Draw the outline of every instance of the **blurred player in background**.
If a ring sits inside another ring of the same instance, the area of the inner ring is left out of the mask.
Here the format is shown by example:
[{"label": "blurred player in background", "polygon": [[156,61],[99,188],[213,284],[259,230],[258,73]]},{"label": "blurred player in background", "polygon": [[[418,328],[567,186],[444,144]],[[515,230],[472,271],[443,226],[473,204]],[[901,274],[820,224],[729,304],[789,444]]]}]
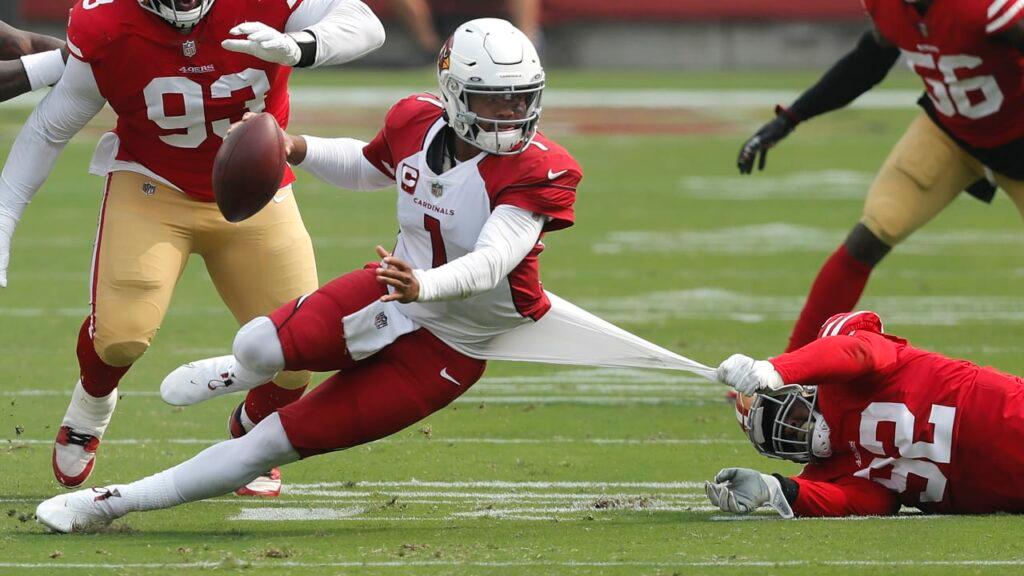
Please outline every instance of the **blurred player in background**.
[{"label": "blurred player in background", "polygon": [[212,446],[184,464],[131,484],[81,491],[42,502],[36,515],[47,526],[64,533],[107,522],[131,511],[149,510],[217,496],[241,486],[264,470],[303,458],[370,442],[396,432],[449,404],[482,377],[489,342],[520,327],[534,324],[549,312],[553,305],[541,287],[538,261],[542,234],[573,225],[576,188],[583,174],[569,152],[537,132],[545,75],[533,45],[523,33],[504,20],[482,19],[462,24],[443,47],[437,68],[441,98],[425,93],[404,98],[388,112],[381,132],[371,141],[288,136],[289,161],[347,190],[392,188],[396,192],[399,233],[393,256],[378,246],[380,261],[331,281],[323,287],[243,326],[235,338],[232,355],[189,363],[169,375],[160,388],[164,399],[177,404],[191,404],[228,392],[261,386],[283,370],[336,371],[312,392],[262,421],[247,435]]},{"label": "blurred player in background", "polygon": [[1024,511],[1024,380],[1016,376],[913,347],[906,340],[883,333],[881,321],[872,311],[838,314],[823,325],[815,342],[763,362],[735,354],[718,368],[719,379],[744,395],[757,394],[741,420],[750,440],[761,454],[807,464],[798,476],[790,478],[742,468],[724,468],[706,488],[709,499],[725,512],[748,513],[767,503],[784,516],[894,515],[905,505],[930,513],[969,514]]},{"label": "blurred player in background", "polygon": [[[437,46],[441,45],[441,37],[438,32],[438,25],[435,21],[435,16],[428,0],[387,0],[420,49],[425,58],[432,58],[436,53]],[[504,10],[511,22],[529,37],[536,47],[540,49],[541,33],[540,22],[541,0],[493,0],[489,3],[497,7],[504,4]],[[477,11],[486,12],[486,7],[478,6],[487,2],[461,0],[454,3],[460,7],[474,7]],[[446,27],[443,22],[439,24],[444,32]]]},{"label": "blurred player in background", "polygon": [[859,300],[871,272],[893,247],[936,216],[964,190],[989,203],[997,186],[1003,189],[1023,215],[1024,209],[1024,0],[964,0],[960,2],[934,2],[930,0],[863,0],[875,30],[865,33],[854,48],[788,108],[777,107],[776,116],[743,145],[737,162],[741,173],[750,173],[759,156],[759,169],[763,169],[768,150],[782,140],[801,122],[845,106],[883,79],[902,53],[908,64],[925,82],[926,94],[918,101],[923,110],[891,152],[869,190],[861,220],[820,270],[789,339],[787,350],[794,350],[811,341],[822,322],[833,314],[851,310]]},{"label": "blurred player in background", "polygon": [[62,75],[67,54],[64,42],[56,38],[17,29],[0,20],[0,103],[22,94],[56,83]]},{"label": "blurred player in background", "polygon": [[[94,468],[96,452],[116,405],[118,381],[148,348],[163,319],[176,282],[192,252],[200,254],[221,297],[241,325],[318,286],[311,242],[289,188],[295,177],[289,170],[273,203],[244,224],[227,224],[212,201],[211,174],[213,159],[230,124],[247,112],[269,111],[284,126],[290,117],[287,81],[292,68],[339,64],[362,56],[383,44],[383,28],[374,14],[359,0],[83,0],[72,8],[67,29],[69,58],[61,79],[31,115],[12,147],[0,179],[0,286],[5,286],[11,238],[22,212],[47,177],[65,143],[109,102],[118,118],[116,128],[100,139],[89,172],[106,177],[91,271],[90,298],[91,312],[82,325],[77,348],[80,376],[55,441],[51,465],[58,481],[69,488],[82,484]],[[239,436],[277,408],[299,398],[309,379],[309,372],[285,372],[248,396],[230,417],[230,434]],[[274,471],[247,490],[271,497],[280,491],[280,478]]]}]

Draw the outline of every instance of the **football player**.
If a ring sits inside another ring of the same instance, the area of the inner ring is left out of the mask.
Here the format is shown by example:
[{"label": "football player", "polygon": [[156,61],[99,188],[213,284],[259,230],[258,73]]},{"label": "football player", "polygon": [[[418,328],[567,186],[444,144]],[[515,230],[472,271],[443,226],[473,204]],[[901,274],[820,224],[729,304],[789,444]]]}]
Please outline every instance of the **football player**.
[{"label": "football player", "polygon": [[233,355],[197,361],[173,371],[160,387],[163,397],[174,404],[190,404],[230,391],[258,387],[283,370],[337,371],[308,395],[263,420],[248,434],[208,448],[189,461],[134,483],[61,495],[40,504],[36,516],[49,527],[64,533],[107,522],[131,511],[156,509],[215,496],[240,487],[264,470],[303,458],[367,443],[398,431],[452,402],[481,377],[488,341],[543,318],[553,305],[541,287],[538,264],[542,234],[573,225],[575,190],[583,174],[569,152],[537,132],[545,74],[533,45],[523,33],[504,20],[481,19],[462,24],[442,48],[438,65],[440,97],[425,93],[404,98],[387,113],[383,128],[372,141],[287,136],[290,162],[343,189],[396,189],[399,232],[393,255],[377,246],[380,259],[244,325],[234,340]]},{"label": "football player", "polygon": [[786,516],[838,516],[895,514],[905,505],[930,513],[965,514],[1024,511],[1024,399],[1024,381],[1019,377],[910,346],[906,340],[883,333],[881,321],[872,311],[837,314],[823,325],[815,341],[797,350],[762,362],[736,354],[718,366],[718,378],[744,395],[756,394],[751,405],[741,413],[745,430],[757,450],[764,455],[807,464],[798,476],[769,475],[745,468],[725,468],[705,488],[712,503],[727,512],[748,513],[765,504]]},{"label": "football player", "polygon": [[[268,111],[284,126],[289,116],[287,81],[292,68],[340,64],[359,57],[383,44],[384,34],[378,18],[358,0],[80,0],[71,10],[67,31],[69,59],[61,79],[31,115],[10,150],[0,181],[0,286],[6,286],[11,237],[22,213],[47,176],[66,142],[108,103],[117,115],[117,127],[100,138],[89,171],[105,178],[91,272],[90,313],[81,326],[77,349],[80,377],[54,443],[52,466],[57,480],[66,487],[80,486],[94,468],[97,449],[114,411],[119,381],[150,345],[166,311],[175,284],[191,253],[200,254],[221,297],[241,325],[318,286],[311,242],[290,189],[294,176],[288,170],[274,202],[243,224],[225,222],[212,201],[211,165],[228,127],[246,112]],[[241,435],[268,414],[300,396],[309,379],[309,372],[287,371],[259,390],[254,390],[230,417],[230,434]],[[269,497],[280,491],[280,479],[274,474],[250,488]]]},{"label": "football player", "polygon": [[923,109],[890,153],[869,190],[861,219],[820,270],[789,339],[787,350],[795,350],[812,340],[820,323],[833,314],[851,310],[859,300],[871,272],[893,247],[936,216],[963,190],[990,202],[997,186],[1003,189],[1023,215],[1024,205],[1024,89],[1024,0],[966,0],[959,2],[934,2],[930,0],[863,0],[875,30],[864,34],[855,47],[788,108],[776,107],[776,116],[744,144],[737,159],[740,172],[750,174],[756,160],[763,170],[768,150],[788,135],[799,123],[846,105],[881,81],[902,53],[910,67],[924,80],[926,92],[918,102]]},{"label": "football player", "polygon": [[64,42],[56,38],[20,30],[0,21],[0,103],[30,91],[56,83],[62,75],[67,54]]}]

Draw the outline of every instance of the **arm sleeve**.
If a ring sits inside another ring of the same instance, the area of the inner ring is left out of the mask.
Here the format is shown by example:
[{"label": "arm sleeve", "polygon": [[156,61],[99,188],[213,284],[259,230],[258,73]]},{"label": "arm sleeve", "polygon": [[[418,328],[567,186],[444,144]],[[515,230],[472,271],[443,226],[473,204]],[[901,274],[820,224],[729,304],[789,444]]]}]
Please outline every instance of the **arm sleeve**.
[{"label": "arm sleeve", "polygon": [[0,212],[17,220],[51,171],[59,154],[69,140],[92,118],[102,109],[105,99],[98,90],[90,65],[73,58],[68,63],[63,77],[32,113],[14,141],[0,177]]},{"label": "arm sleeve", "polygon": [[795,351],[783,354],[769,360],[780,375],[785,383],[797,383],[809,385],[839,383],[872,373],[881,372],[896,363],[897,355],[897,345],[883,336],[871,332],[861,331],[849,336],[843,335],[821,338]]},{"label": "arm sleeve", "polygon": [[504,205],[496,207],[485,223],[473,251],[444,265],[428,270],[414,270],[420,285],[419,301],[431,301],[463,299],[492,290],[523,260],[536,245],[547,218],[514,206]]},{"label": "arm sleeve", "polygon": [[891,515],[899,512],[900,504],[896,494],[877,483],[867,479],[850,476],[833,481],[818,481],[797,477],[790,479],[798,486],[795,499],[790,503],[796,517],[829,517]]},{"label": "arm sleeve", "polygon": [[312,42],[303,42],[301,37],[295,36],[303,53],[297,67],[314,67],[342,64],[359,58],[383,46],[385,35],[383,25],[370,8],[359,0],[304,0],[292,14],[285,26],[285,32],[298,32],[312,35]]},{"label": "arm sleeve", "polygon": [[1015,26],[1019,26],[1021,21],[1024,20],[1024,0],[1011,0],[1007,1],[993,1],[986,11],[987,22],[985,28],[985,33],[991,35],[1000,35],[1005,33]]},{"label": "arm sleeve", "polygon": [[900,50],[893,46],[882,46],[872,30],[863,34],[855,48],[832,66],[817,83],[802,94],[788,110],[800,122],[824,113],[844,107],[884,79],[899,57]]},{"label": "arm sleeve", "polygon": [[395,181],[388,175],[383,173],[366,158],[363,151],[367,144],[361,140],[347,138],[327,139],[308,136],[303,136],[307,145],[306,157],[297,166],[313,174],[321,180],[340,187],[353,190],[375,190],[392,186]]}]

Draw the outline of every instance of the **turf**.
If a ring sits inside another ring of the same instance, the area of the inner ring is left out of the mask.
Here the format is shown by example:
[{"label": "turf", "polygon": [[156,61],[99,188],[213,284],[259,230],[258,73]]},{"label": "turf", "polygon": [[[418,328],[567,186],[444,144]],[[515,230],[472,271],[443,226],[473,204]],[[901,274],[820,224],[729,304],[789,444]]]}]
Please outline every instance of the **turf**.
[{"label": "turf", "polygon": [[[277,574],[543,574],[806,573],[808,569],[840,574],[928,573],[933,574],[1018,573],[1024,560],[1020,520],[1013,516],[781,521],[766,513],[737,522],[707,508],[699,484],[723,467],[736,465],[789,473],[797,467],[759,457],[744,443],[722,389],[679,374],[565,368],[496,362],[462,401],[385,441],[289,466],[283,471],[291,493],[273,502],[226,498],[125,518],[103,535],[48,535],[30,516],[37,502],[60,491],[50,475],[49,448],[77,373],[73,344],[88,301],[86,283],[101,181],[85,174],[92,145],[106,117],[73,141],[16,233],[8,288],[0,293],[0,481],[0,574],[67,574],[69,566],[88,574],[272,573]],[[820,263],[859,216],[864,186],[916,111],[842,111],[807,125],[771,154],[767,171],[744,180],[735,178],[735,151],[766,111],[698,111],[683,119],[652,111],[651,123],[672,123],[673,133],[585,133],[565,111],[551,110],[549,133],[575,153],[585,169],[576,227],[548,236],[542,267],[547,288],[671,349],[711,365],[738,351],[761,357],[780,352],[801,299]],[[1024,272],[1019,215],[1004,196],[989,207],[963,197],[885,263],[873,278],[865,301],[889,319],[886,328],[924,346],[1024,374],[1017,346],[1023,335],[1024,301],[1017,297]],[[154,394],[163,375],[184,361],[227,352],[235,327],[195,258],[180,282],[169,314],[151,349],[124,379],[120,404],[91,484],[123,482],[165,469],[225,435],[224,422],[235,398],[181,410],[166,406]],[[358,266],[394,234],[392,195],[338,192],[301,173],[296,191],[317,250],[321,282]],[[564,88],[799,88],[815,74],[623,74],[565,74]],[[348,115],[296,110],[298,131],[368,137],[384,111],[383,107]],[[429,85],[430,73],[417,70],[399,74],[304,75],[295,80],[302,84],[402,86]],[[6,149],[25,116],[24,110],[0,109],[0,129]],[[715,121],[714,131],[691,131],[701,121]],[[332,519],[266,520],[290,516]]]}]

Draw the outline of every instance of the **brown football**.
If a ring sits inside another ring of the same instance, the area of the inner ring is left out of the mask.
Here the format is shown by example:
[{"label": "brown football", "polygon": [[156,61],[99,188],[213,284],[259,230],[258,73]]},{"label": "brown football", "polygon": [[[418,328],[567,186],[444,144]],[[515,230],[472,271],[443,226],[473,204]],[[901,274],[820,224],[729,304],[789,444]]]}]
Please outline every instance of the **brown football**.
[{"label": "brown football", "polygon": [[286,166],[285,143],[284,138],[275,118],[270,113],[261,113],[233,128],[223,142],[215,158],[212,177],[214,196],[220,211],[227,221],[240,222],[259,212],[274,196],[281,184]]}]

